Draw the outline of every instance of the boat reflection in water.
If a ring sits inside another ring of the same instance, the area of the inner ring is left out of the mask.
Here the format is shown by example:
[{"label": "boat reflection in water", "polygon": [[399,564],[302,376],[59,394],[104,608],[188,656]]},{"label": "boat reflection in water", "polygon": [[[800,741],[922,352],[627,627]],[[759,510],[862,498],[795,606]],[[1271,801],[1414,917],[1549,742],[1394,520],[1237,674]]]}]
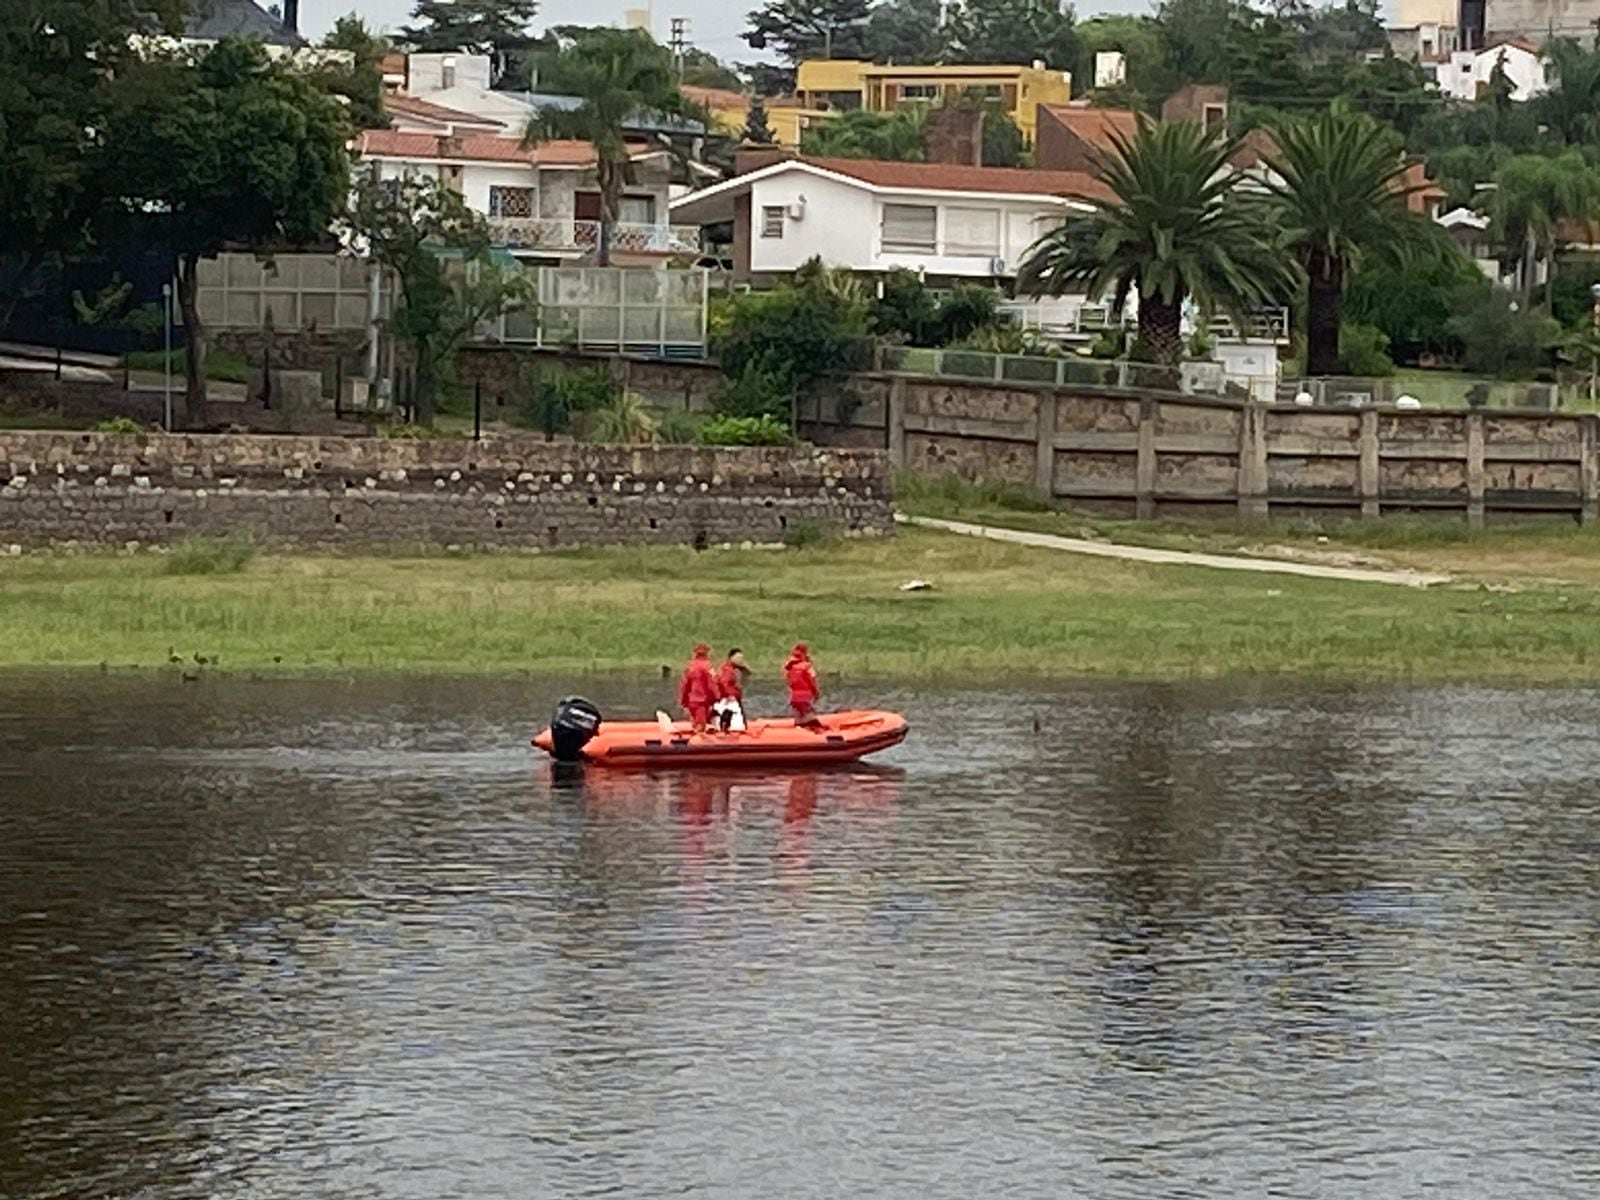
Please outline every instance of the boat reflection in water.
[{"label": "boat reflection in water", "polygon": [[830,837],[852,841],[863,831],[881,832],[894,822],[905,772],[900,768],[861,764],[836,768],[780,771],[738,770],[675,772],[622,771],[552,764],[552,793],[573,798],[582,804],[584,823],[611,840],[619,829],[629,829],[643,851],[666,831],[675,839],[681,882],[693,891],[702,892],[719,866],[761,855],[771,856],[780,886],[802,889],[809,882],[814,854]]}]

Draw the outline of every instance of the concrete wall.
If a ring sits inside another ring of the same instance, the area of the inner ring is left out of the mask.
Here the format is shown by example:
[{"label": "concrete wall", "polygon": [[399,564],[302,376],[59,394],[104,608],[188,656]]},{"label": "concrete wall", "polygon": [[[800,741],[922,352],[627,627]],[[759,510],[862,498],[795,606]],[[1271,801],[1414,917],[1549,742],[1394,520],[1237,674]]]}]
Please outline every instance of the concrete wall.
[{"label": "concrete wall", "polygon": [[245,534],[269,544],[332,547],[429,545],[521,548],[614,544],[704,544],[777,541],[806,523],[852,536],[892,532],[891,480],[885,455],[823,450],[602,447],[519,438],[492,441],[232,436],[117,435],[0,431],[0,544],[162,544],[188,537]]},{"label": "concrete wall", "polygon": [[804,430],[826,444],[886,448],[894,465],[1031,486],[1055,499],[1147,517],[1185,511],[1257,517],[1305,513],[1370,516],[1399,511],[1465,515],[1474,525],[1496,516],[1550,514],[1592,521],[1600,510],[1600,417],[1524,411],[1411,410],[1295,407],[1080,388],[1010,387],[908,377],[858,376],[806,399],[800,407]]}]

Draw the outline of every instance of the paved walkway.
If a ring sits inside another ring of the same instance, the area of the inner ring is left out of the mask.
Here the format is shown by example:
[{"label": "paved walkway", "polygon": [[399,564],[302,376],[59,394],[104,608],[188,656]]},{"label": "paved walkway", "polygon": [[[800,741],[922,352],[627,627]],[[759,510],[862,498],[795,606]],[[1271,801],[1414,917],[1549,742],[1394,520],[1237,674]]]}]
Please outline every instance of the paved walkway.
[{"label": "paved walkway", "polygon": [[1423,587],[1451,582],[1451,576],[1406,570],[1382,570],[1138,547],[932,518],[896,514],[901,523],[1020,545],[1151,564],[1207,567],[1226,570],[1292,575],[1302,577],[1416,587]]}]

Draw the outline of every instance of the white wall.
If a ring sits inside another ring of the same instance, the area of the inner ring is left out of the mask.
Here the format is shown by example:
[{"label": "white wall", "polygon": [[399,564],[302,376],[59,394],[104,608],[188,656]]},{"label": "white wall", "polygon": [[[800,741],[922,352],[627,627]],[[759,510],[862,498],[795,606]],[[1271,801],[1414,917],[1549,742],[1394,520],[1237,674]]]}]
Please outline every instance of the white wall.
[{"label": "white wall", "polygon": [[[794,170],[756,181],[751,185],[751,270],[756,273],[791,272],[818,255],[826,264],[861,270],[873,270],[878,232],[874,196],[865,189]],[[804,200],[804,216],[797,221],[786,214],[782,238],[762,238],[762,210],[769,206],[787,207]]]},{"label": "white wall", "polygon": [[1447,60],[1437,64],[1436,77],[1441,92],[1455,99],[1469,101],[1475,99],[1480,86],[1488,84],[1503,53],[1506,73],[1513,86],[1511,100],[1524,102],[1549,90],[1545,60],[1519,47],[1501,46],[1479,52],[1459,51],[1451,54]]},{"label": "white wall", "polygon": [[416,53],[407,56],[408,84],[407,90],[410,95],[420,97],[437,93],[446,88],[445,73],[446,59],[454,63],[454,87],[489,89],[491,82],[491,62],[488,56],[454,52],[449,54],[437,53]]},{"label": "white wall", "polygon": [[[979,278],[994,277],[992,258],[1002,257],[1012,273],[1039,233],[1057,223],[1068,212],[1066,203],[1047,198],[1017,202],[981,196],[946,199],[908,195],[878,195],[864,188],[795,171],[756,181],[751,188],[751,270],[757,274],[791,272],[815,256],[827,264],[865,271],[880,271],[898,267],[934,275]],[[888,204],[931,204],[937,209],[935,246],[931,252],[885,251],[882,246],[883,207]],[[947,214],[952,208],[994,211],[996,217],[998,239],[993,251],[951,253],[947,235]],[[762,238],[763,210],[771,205],[785,208],[784,231],[782,238]],[[789,212],[791,205],[803,204],[804,216],[797,220]]]},{"label": "white wall", "polygon": [[[531,188],[538,194],[541,173],[530,165],[505,164],[485,165],[467,164],[462,171],[462,195],[468,206],[477,212],[487,214],[489,210],[489,190],[491,186]],[[545,215],[536,207],[534,216]]]}]

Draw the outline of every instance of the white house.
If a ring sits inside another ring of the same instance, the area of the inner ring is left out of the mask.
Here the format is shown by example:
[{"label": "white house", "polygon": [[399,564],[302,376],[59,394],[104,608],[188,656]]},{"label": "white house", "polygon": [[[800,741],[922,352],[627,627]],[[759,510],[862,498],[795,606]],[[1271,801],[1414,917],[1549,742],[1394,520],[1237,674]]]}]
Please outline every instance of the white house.
[{"label": "white house", "polygon": [[1521,103],[1546,92],[1550,89],[1549,62],[1530,42],[1514,39],[1493,44],[1480,50],[1456,51],[1435,61],[1422,63],[1423,70],[1432,76],[1441,93],[1450,98],[1465,101],[1475,100],[1481,88],[1487,87],[1497,67],[1502,67],[1512,86],[1510,99]]},{"label": "white house", "polygon": [[718,184],[674,199],[671,210],[675,222],[699,226],[731,224],[735,277],[760,281],[792,273],[812,257],[860,272],[880,272],[905,267],[936,283],[957,280],[999,281],[1013,276],[1032,242],[1072,212],[1086,208],[1085,199],[1104,194],[1104,186],[1088,174],[914,163],[800,157],[779,159]]},{"label": "white house", "polygon": [[[528,264],[574,262],[592,255],[599,243],[601,204],[593,146],[586,142],[553,141],[526,148],[517,137],[478,133],[395,129],[364,131],[356,145],[360,160],[382,180],[428,177],[440,179],[461,194],[468,206],[486,216],[494,243]],[[668,225],[668,153],[643,147],[633,154],[633,178],[624,194],[619,223],[612,229],[612,256],[617,265],[657,264],[670,257],[694,257],[700,249],[698,229]],[[395,113],[394,120],[453,124],[447,110],[434,107],[423,115]]]}]

